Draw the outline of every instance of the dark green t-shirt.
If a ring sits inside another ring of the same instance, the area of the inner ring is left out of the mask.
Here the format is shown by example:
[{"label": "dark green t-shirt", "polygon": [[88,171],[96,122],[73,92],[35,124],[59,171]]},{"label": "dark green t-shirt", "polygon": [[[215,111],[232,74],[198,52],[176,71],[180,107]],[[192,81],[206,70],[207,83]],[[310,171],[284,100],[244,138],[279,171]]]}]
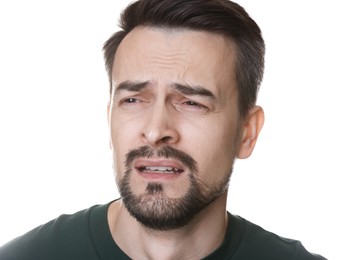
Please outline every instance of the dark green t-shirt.
[{"label": "dark green t-shirt", "polygon": [[[110,203],[105,205],[98,205],[71,215],[63,215],[11,241],[0,248],[0,260],[115,260],[130,259],[116,244],[113,239],[108,226],[107,217],[107,210]],[[240,217],[229,214],[229,223],[223,244],[205,259],[210,260],[233,259],[258,260],[312,260],[325,259],[319,256],[313,255],[306,251],[300,242],[283,238],[264,230],[258,226]]]}]

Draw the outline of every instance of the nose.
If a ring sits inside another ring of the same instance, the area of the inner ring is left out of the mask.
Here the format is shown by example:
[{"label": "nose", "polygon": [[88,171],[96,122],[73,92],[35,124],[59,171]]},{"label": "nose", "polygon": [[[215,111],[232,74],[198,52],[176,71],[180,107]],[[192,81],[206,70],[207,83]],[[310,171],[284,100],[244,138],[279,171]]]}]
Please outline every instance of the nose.
[{"label": "nose", "polygon": [[141,135],[142,142],[153,147],[158,147],[163,145],[168,143],[168,145],[177,143],[179,141],[180,137],[177,127],[176,120],[174,116],[172,116],[170,107],[167,107],[167,104],[157,104],[152,108],[146,116],[146,122],[142,132],[142,137]]}]

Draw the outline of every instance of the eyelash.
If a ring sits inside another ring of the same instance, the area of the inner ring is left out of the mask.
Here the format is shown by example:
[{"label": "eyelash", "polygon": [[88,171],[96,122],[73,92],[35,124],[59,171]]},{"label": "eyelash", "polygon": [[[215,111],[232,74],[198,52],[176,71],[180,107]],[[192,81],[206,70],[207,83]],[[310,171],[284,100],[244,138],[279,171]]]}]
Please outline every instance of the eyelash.
[{"label": "eyelash", "polygon": [[209,109],[208,107],[197,102],[190,100],[184,102],[181,104],[185,104],[187,106],[191,107],[191,109],[197,110],[201,110],[208,111]]},{"label": "eyelash", "polygon": [[205,107],[205,106],[198,103],[194,101],[189,100],[189,101],[184,102],[184,104],[186,104],[190,106],[201,107]]},{"label": "eyelash", "polygon": [[142,100],[137,98],[132,97],[128,97],[128,98],[121,99],[119,102],[119,106],[131,106],[135,105],[139,103],[142,103]]},{"label": "eyelash", "polygon": [[123,100],[122,103],[125,103],[130,104],[139,102],[139,100],[135,98],[127,98]]}]

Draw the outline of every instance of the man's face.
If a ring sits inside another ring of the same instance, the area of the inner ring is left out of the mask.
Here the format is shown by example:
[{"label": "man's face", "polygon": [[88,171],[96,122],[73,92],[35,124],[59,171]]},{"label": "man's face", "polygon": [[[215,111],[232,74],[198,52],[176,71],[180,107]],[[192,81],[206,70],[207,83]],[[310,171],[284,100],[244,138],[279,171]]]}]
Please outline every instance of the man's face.
[{"label": "man's face", "polygon": [[109,118],[111,133],[111,143],[114,154],[114,167],[121,196],[128,211],[142,223],[150,228],[164,230],[177,228],[186,224],[200,211],[226,191],[234,160],[238,153],[241,140],[241,125],[238,107],[238,98],[234,70],[234,54],[232,45],[225,37],[205,32],[186,30],[168,30],[152,28],[138,27],[128,34],[119,46],[115,58],[113,70],[113,88],[109,110]]}]

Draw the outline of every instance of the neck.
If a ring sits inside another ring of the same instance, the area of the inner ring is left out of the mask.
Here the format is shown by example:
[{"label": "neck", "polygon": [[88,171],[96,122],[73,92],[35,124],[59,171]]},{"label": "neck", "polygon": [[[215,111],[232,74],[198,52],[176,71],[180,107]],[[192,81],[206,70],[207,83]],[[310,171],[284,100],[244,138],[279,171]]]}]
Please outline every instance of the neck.
[{"label": "neck", "polygon": [[199,213],[188,225],[177,230],[165,231],[157,231],[146,228],[132,217],[121,202],[117,201],[110,205],[108,213],[108,220],[111,233],[116,243],[127,255],[133,259],[199,259],[207,256],[220,246],[223,241],[226,232],[227,226],[226,202],[227,194],[224,194]]}]

